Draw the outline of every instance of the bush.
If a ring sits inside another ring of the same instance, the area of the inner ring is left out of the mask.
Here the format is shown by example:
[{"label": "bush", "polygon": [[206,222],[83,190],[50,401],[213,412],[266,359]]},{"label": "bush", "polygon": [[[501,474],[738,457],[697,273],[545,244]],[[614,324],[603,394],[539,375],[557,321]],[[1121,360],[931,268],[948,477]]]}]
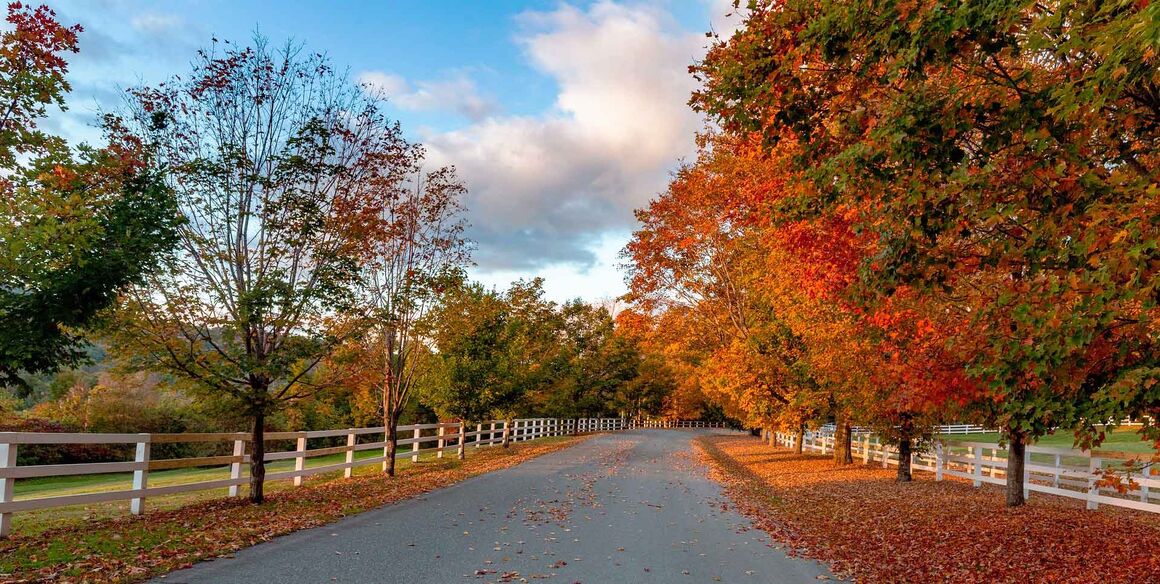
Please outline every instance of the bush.
[{"label": "bush", "polygon": [[[17,452],[17,464],[21,466],[47,464],[67,464],[116,461],[126,460],[132,453],[132,445],[74,444],[62,444],[58,445],[19,445]],[[61,423],[39,418],[10,416],[0,421],[0,432],[41,432],[54,433],[77,432],[78,429]]]}]

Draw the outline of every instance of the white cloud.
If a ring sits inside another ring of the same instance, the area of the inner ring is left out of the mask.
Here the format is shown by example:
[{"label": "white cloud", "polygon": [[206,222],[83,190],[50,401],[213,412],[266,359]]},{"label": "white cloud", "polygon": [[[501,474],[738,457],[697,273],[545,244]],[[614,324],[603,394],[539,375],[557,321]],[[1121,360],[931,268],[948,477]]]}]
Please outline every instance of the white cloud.
[{"label": "white cloud", "polygon": [[744,1],[738,8],[734,7],[734,0],[707,0],[706,3],[710,13],[711,30],[723,38],[729,38],[743,23],[744,17],[747,12]]},{"label": "white cloud", "polygon": [[151,34],[162,34],[183,26],[183,20],[178,16],[170,14],[150,13],[146,13],[135,16],[130,23],[135,30]]},{"label": "white cloud", "polygon": [[480,95],[477,85],[464,73],[456,73],[441,79],[416,81],[413,86],[403,77],[395,74],[376,71],[362,72],[358,77],[359,82],[371,88],[390,100],[401,109],[412,111],[453,111],[473,121],[481,121],[498,110],[498,105],[491,99]]},{"label": "white cloud", "polygon": [[405,78],[399,75],[377,71],[367,71],[358,75],[358,82],[378,93],[384,97],[393,98],[398,95],[406,93],[410,91],[410,87]]},{"label": "white cloud", "polygon": [[554,79],[560,88],[552,111],[537,116],[493,116],[460,130],[425,136],[434,161],[456,165],[468,183],[474,236],[480,242],[477,260],[483,270],[526,270],[564,262],[586,268],[605,261],[593,250],[603,233],[632,227],[632,211],[663,189],[676,160],[692,154],[694,135],[702,121],[686,104],[695,83],[686,71],[689,64],[703,53],[704,34],[682,30],[663,12],[650,6],[625,6],[603,0],[583,10],[565,4],[550,12],[529,12],[519,16],[524,31],[516,38],[533,67]]}]

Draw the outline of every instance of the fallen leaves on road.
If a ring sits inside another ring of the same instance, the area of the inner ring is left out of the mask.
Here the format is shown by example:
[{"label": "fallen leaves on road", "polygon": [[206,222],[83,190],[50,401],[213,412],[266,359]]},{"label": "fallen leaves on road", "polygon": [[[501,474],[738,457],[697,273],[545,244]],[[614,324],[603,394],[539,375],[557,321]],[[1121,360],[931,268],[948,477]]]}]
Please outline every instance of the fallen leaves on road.
[{"label": "fallen leaves on road", "polygon": [[509,449],[483,449],[462,463],[448,459],[407,467],[392,480],[384,475],[368,475],[346,480],[308,481],[304,487],[284,490],[268,496],[266,502],[256,506],[239,499],[218,499],[166,511],[148,513],[141,517],[124,517],[81,523],[68,527],[48,530],[31,536],[17,534],[0,542],[0,583],[29,582],[132,582],[187,566],[204,559],[229,556],[232,552],[294,531],[323,525],[354,514],[425,493],[481,474],[505,468],[572,445],[586,438],[573,438],[554,442],[518,444]]},{"label": "fallen leaves on road", "polygon": [[838,468],[828,458],[773,449],[752,438],[715,436],[697,440],[703,454],[736,506],[792,554],[830,562],[834,573],[863,582],[1060,582],[1160,582],[1160,516],[1119,509],[1084,510],[1082,501],[1035,494],[1024,508],[1005,509],[1002,490],[993,488],[974,489],[969,483],[954,481],[935,482],[932,476],[916,473],[913,483],[894,483],[895,471],[860,465]]}]

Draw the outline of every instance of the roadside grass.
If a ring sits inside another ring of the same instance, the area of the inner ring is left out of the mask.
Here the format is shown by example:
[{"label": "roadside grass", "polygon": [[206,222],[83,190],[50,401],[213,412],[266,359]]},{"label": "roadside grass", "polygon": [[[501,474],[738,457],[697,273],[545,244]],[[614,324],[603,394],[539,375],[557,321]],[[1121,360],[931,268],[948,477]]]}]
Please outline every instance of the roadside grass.
[{"label": "roadside grass", "polygon": [[302,487],[293,487],[288,480],[267,484],[267,501],[261,505],[249,505],[244,498],[225,498],[218,492],[197,493],[198,497],[151,499],[145,515],[105,515],[114,509],[104,505],[89,506],[86,514],[47,516],[52,526],[34,525],[35,518],[26,513],[10,538],[0,541],[0,582],[134,582],[184,567],[201,560],[221,556],[293,531],[323,525],[351,515],[405,499],[481,474],[508,467],[575,444],[588,436],[547,438],[512,445],[508,450],[498,447],[471,449],[463,463],[453,455],[438,459],[430,456],[413,465],[408,458],[397,467],[397,475],[393,480],[380,473],[378,464],[360,468],[350,480],[339,479],[341,471],[308,477]]},{"label": "roadside grass", "polygon": [[[1104,441],[1099,448],[1093,450],[1092,454],[1098,456],[1103,453],[1109,457],[1101,462],[1104,467],[1120,465],[1124,456],[1142,455],[1146,457],[1155,453],[1153,443],[1145,440],[1132,428],[1121,428],[1114,431],[1108,432]],[[1069,431],[1058,431],[1040,438],[1034,446],[1078,450],[1074,444],[1074,437]],[[998,443],[1002,436],[997,432],[958,434],[940,436],[946,442],[969,442]],[[1060,463],[1066,466],[1088,466],[1088,458],[1081,456],[1071,456],[1063,455]],[[1054,455],[1042,453],[1029,453],[1030,462],[1042,463],[1050,465],[1054,463]],[[1007,454],[1005,450],[997,453],[1000,458],[1006,458]]]},{"label": "roadside grass", "polygon": [[[132,473],[91,474],[16,480],[15,500],[29,499],[130,489],[132,485]],[[31,534],[59,527],[78,520],[84,521],[121,516],[129,513],[129,500],[115,501],[28,511],[15,514],[13,524],[14,532]],[[156,487],[202,482],[229,478],[229,466],[218,466],[155,471],[149,472],[149,486]],[[171,510],[193,503],[227,497],[228,489],[220,488],[152,497],[146,500],[146,510]],[[345,461],[345,454],[341,454],[306,459],[307,468],[339,463]],[[282,460],[267,463],[267,473],[293,470],[294,460]],[[381,475],[381,465],[374,464],[353,468],[353,476]],[[266,492],[272,493],[293,487],[291,480],[267,481]],[[304,480],[332,480],[342,476],[342,470],[310,477]],[[381,451],[356,451],[356,460],[381,456]],[[396,463],[397,471],[412,465],[411,457],[399,457]],[[420,463],[440,460],[434,452],[421,453]],[[249,491],[244,485],[238,489],[243,499]],[[476,450],[469,445],[467,454],[469,459]],[[443,456],[454,458],[456,452],[450,451]]]},{"label": "roadside grass", "polygon": [[[1153,451],[1152,442],[1143,440],[1139,434],[1131,428],[1121,428],[1106,434],[1105,440],[1095,452],[1104,451],[1147,454]],[[1054,448],[1075,449],[1074,437],[1069,431],[1058,431],[1040,438],[1035,445]],[[996,432],[960,434],[942,436],[948,441],[966,441],[996,443],[1000,440],[1000,434]]]},{"label": "roadside grass", "polygon": [[1160,582],[1160,515],[1114,508],[1085,511],[1083,501],[1035,493],[1024,508],[1005,508],[1003,490],[996,486],[971,487],[969,482],[954,480],[936,482],[929,473],[916,473],[912,483],[895,483],[895,470],[859,464],[837,467],[826,455],[797,455],[786,449],[773,449],[751,437],[712,436],[698,438],[696,442],[714,477],[724,485],[731,502],[788,553],[828,562],[836,575],[863,583],[888,582]]}]

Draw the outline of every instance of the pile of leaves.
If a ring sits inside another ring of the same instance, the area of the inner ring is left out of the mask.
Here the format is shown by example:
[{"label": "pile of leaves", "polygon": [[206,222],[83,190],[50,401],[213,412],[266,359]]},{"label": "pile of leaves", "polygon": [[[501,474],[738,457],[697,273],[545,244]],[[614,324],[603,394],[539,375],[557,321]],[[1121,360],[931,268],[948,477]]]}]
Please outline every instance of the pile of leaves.
[{"label": "pile of leaves", "polygon": [[527,460],[574,444],[583,437],[515,445],[508,449],[482,449],[461,463],[451,457],[403,468],[393,480],[379,474],[357,476],[348,480],[313,479],[302,487],[273,493],[260,505],[249,504],[245,499],[217,499],[168,511],[150,512],[141,517],[121,517],[56,528],[32,535],[16,535],[0,542],[0,583],[31,582],[133,582],[189,566],[198,561],[219,557],[291,532],[328,524],[344,517],[429,492],[481,474],[517,465]]},{"label": "pile of leaves", "polygon": [[858,464],[837,468],[829,458],[775,450],[750,437],[703,437],[697,442],[716,479],[723,483],[735,506],[791,554],[830,562],[834,574],[861,582],[1097,582],[1160,581],[1160,516],[1113,508],[1085,511],[1082,501],[1037,494],[1023,508],[1005,508],[1002,491],[993,487],[973,488],[970,483],[954,480],[935,482],[932,475],[916,474],[913,483],[894,482],[895,471]]}]

